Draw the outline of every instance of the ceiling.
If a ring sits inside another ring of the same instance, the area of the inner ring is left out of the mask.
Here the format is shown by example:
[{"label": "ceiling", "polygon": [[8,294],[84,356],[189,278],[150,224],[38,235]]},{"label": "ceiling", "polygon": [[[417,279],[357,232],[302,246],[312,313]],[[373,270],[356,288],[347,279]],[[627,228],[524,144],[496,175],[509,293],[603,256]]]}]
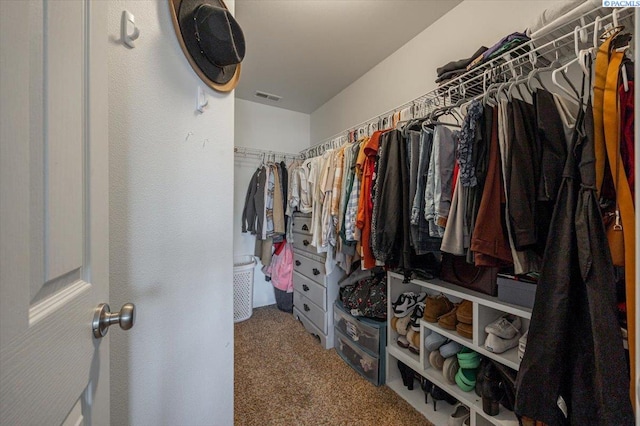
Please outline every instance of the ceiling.
[{"label": "ceiling", "polygon": [[[246,54],[242,64],[241,78],[235,93],[238,98],[305,113],[311,113],[345,88],[457,5],[462,0],[235,0],[235,15],[244,32],[246,43]],[[280,96],[281,100],[277,102],[262,99],[255,96],[256,90]]]}]

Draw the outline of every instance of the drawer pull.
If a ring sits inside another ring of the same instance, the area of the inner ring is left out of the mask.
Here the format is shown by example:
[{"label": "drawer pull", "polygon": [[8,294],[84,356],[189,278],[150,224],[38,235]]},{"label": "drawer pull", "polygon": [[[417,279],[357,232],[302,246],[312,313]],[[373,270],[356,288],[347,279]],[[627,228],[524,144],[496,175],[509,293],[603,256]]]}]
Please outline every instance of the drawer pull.
[{"label": "drawer pull", "polygon": [[310,311],[310,310],[309,306],[305,303],[306,304],[303,304],[304,309],[306,312]]},{"label": "drawer pull", "polygon": [[304,241],[303,239],[303,244],[305,247],[309,245],[310,243],[309,241],[305,239]]},{"label": "drawer pull", "polygon": [[309,291],[309,287],[305,284],[303,284],[303,287],[302,285],[304,291]]},{"label": "drawer pull", "polygon": [[319,275],[320,273],[320,272],[317,268],[313,268],[313,275]]},{"label": "drawer pull", "polygon": [[310,230],[309,229],[307,225],[305,224],[303,224],[301,228],[301,230],[306,231]]},{"label": "drawer pull", "polygon": [[301,264],[302,263],[298,260],[295,261],[296,266],[300,266]]}]

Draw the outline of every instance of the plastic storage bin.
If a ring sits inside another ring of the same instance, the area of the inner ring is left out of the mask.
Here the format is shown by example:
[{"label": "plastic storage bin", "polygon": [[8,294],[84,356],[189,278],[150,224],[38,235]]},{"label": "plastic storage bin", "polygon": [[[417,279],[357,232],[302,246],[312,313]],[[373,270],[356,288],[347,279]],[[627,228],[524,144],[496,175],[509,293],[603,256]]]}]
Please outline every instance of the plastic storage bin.
[{"label": "plastic storage bin", "polygon": [[514,304],[530,308],[533,308],[537,286],[536,284],[514,280],[504,277],[498,276],[497,280],[498,288],[498,299],[505,302]]},{"label": "plastic storage bin", "polygon": [[338,354],[357,372],[376,386],[385,384],[386,334],[386,323],[362,317],[353,317],[345,310],[340,300],[336,300],[334,306],[335,347]]},{"label": "plastic storage bin", "polygon": [[234,293],[234,323],[246,320],[252,316],[253,304],[253,293],[254,269],[256,264],[255,257],[246,255],[248,256],[239,256],[234,258],[234,269],[233,273]]}]

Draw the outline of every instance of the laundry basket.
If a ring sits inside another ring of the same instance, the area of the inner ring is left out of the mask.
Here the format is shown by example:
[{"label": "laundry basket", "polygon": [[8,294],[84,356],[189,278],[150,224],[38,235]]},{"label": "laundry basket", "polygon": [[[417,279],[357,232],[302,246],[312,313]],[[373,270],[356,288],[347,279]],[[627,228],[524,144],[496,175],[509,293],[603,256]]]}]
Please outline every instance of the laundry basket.
[{"label": "laundry basket", "polygon": [[252,316],[253,300],[253,292],[254,270],[256,263],[254,256],[234,256],[234,269],[233,273],[234,289],[234,323],[246,320]]}]

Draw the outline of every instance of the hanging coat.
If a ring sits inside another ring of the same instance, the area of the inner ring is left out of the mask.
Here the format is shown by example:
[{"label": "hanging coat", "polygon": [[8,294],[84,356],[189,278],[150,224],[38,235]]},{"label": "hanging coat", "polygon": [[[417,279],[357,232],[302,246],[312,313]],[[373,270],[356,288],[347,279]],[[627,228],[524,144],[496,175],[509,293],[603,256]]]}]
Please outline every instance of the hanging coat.
[{"label": "hanging coat", "polygon": [[628,391],[629,380],[620,330],[616,317],[614,271],[596,196],[592,110],[589,102],[586,111],[581,111],[565,166],[556,204],[550,226],[550,240],[545,252],[525,352],[518,375],[515,412],[519,415],[541,421],[550,426],[563,425],[634,425],[634,418]]}]

